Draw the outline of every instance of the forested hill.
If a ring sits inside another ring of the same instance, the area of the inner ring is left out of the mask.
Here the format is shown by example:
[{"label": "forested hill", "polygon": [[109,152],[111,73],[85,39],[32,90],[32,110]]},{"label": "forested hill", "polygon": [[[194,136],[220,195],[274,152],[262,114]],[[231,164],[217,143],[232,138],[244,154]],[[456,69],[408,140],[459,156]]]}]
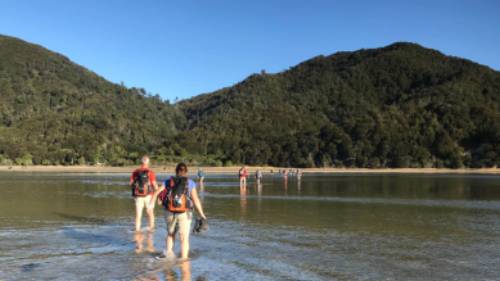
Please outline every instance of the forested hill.
[{"label": "forested hill", "polygon": [[0,163],[7,164],[13,162],[20,164],[64,164],[105,163],[117,165],[131,163],[142,153],[149,152],[165,155],[174,154],[172,147],[173,138],[185,122],[183,113],[156,97],[149,97],[143,89],[130,89],[108,82],[94,73],[71,62],[68,58],[43,48],[12,37],[0,36]]},{"label": "forested hill", "polygon": [[256,74],[231,87],[183,101],[181,105],[188,119],[188,129],[182,133],[181,143],[189,151],[200,154],[209,154],[225,163],[267,164],[289,166],[425,167],[489,167],[500,164],[500,73],[467,60],[446,56],[439,52],[409,43],[396,43],[383,48],[336,53],[330,56],[318,56],[279,74]]},{"label": "forested hill", "polygon": [[233,86],[172,105],[146,93],[144,89],[130,88],[112,83],[56,53],[12,37],[0,36],[0,164],[89,164],[102,163],[114,165],[133,164],[142,153],[150,153],[157,162],[184,160],[206,164],[225,165],[245,163],[309,167],[316,166],[357,167],[490,167],[500,164],[500,73],[466,60],[447,56],[415,44],[397,43],[383,48],[339,53],[327,57],[319,56],[278,74],[256,74]]}]

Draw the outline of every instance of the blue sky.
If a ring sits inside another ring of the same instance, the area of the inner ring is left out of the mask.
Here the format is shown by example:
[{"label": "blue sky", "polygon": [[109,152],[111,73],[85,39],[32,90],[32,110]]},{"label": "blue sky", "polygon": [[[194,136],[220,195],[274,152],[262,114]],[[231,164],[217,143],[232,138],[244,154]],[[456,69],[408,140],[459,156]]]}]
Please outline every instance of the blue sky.
[{"label": "blue sky", "polygon": [[396,41],[412,41],[439,50],[447,54],[464,57],[500,70],[500,1],[367,1],[296,1],[258,0],[244,1],[230,0],[190,1],[146,0],[142,1],[88,0],[46,0],[42,1],[0,0],[0,34],[10,35],[41,45],[65,55],[74,61],[117,83],[122,81],[128,86],[142,87],[154,94],[158,93],[165,99],[185,98],[231,85],[258,71],[279,72],[309,58],[322,54],[326,55],[336,52],[384,46]]}]

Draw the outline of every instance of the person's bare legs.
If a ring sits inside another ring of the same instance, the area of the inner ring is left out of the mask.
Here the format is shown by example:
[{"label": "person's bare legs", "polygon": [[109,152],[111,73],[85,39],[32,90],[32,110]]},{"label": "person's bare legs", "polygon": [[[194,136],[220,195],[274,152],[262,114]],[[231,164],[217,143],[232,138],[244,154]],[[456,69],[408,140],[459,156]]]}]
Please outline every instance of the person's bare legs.
[{"label": "person's bare legs", "polygon": [[166,251],[169,252],[173,252],[173,250],[175,239],[175,234],[169,234],[167,235],[166,246]]},{"label": "person's bare legs", "polygon": [[136,208],[135,229],[136,231],[140,231],[141,229],[142,214],[144,206],[143,205],[141,201],[142,198],[137,198],[134,200],[136,200],[135,204]]},{"label": "person's bare legs", "polygon": [[149,209],[148,207],[147,212],[149,223],[149,229],[147,230],[151,231],[154,230],[155,226],[155,223],[154,210],[153,208]]},{"label": "person's bare legs", "polygon": [[[167,258],[171,258],[175,257],[173,250],[174,245],[175,241],[175,228],[176,227],[171,224],[175,223],[172,215],[171,215],[167,212],[165,215],[167,228],[166,247],[165,253],[164,253]],[[171,231],[172,233],[169,232]]]},{"label": "person's bare legs", "polygon": [[189,258],[189,251],[190,247],[189,242],[189,238],[192,215],[192,214],[187,212],[181,215],[183,216],[179,218],[179,238],[181,245],[181,260],[185,260]]},{"label": "person's bare legs", "polygon": [[189,240],[189,235],[187,235],[183,234],[185,235],[180,235],[181,251],[181,259],[183,259],[184,260],[189,258],[189,247],[190,249]]},{"label": "person's bare legs", "polygon": [[241,177],[240,180],[240,188],[246,188],[246,183],[247,185],[246,178],[247,177]]},{"label": "person's bare legs", "polygon": [[174,245],[175,241],[175,234],[167,234],[166,243],[165,257],[168,259],[175,259],[175,254],[173,250]]}]

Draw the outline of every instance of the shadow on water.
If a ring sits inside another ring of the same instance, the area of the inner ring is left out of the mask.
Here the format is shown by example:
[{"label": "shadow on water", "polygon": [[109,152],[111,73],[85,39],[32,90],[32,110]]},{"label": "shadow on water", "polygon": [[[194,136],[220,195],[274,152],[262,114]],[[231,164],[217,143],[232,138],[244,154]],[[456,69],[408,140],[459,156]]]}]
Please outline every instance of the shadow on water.
[{"label": "shadow on water", "polygon": [[62,229],[62,234],[66,237],[84,243],[101,244],[113,246],[125,246],[130,244],[130,240],[125,237],[126,236],[120,237],[113,234],[93,233],[96,229],[91,229],[87,230],[70,226],[64,226]]},{"label": "shadow on water", "polygon": [[[94,233],[84,230],[69,226],[64,226],[62,229],[63,234],[67,237],[73,239],[80,240],[83,242],[93,242],[102,243],[110,245],[123,245],[129,242],[125,239],[118,238],[117,236],[104,234],[98,234]],[[56,215],[67,220],[73,221],[79,223],[97,225],[109,225],[111,221],[105,219],[93,217],[88,217],[69,214],[55,212]]]},{"label": "shadow on water", "polygon": [[35,269],[41,265],[40,263],[27,263],[29,264],[25,264],[21,266],[21,271],[25,273],[31,272],[35,270]]},{"label": "shadow on water", "polygon": [[109,223],[109,220],[101,219],[103,218],[87,217],[82,216],[67,214],[58,212],[54,212],[54,214],[62,218],[73,221],[81,223],[88,223],[102,225]]}]

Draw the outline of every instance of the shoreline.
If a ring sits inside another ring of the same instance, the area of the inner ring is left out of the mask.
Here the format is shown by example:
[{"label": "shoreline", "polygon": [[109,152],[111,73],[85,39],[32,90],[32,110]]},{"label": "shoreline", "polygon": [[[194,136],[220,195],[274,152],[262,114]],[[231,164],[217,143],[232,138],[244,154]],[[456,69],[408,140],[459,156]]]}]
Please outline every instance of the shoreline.
[{"label": "shoreline", "polygon": [[[362,168],[302,168],[303,174],[310,173],[329,173],[333,174],[338,173],[375,173],[388,174],[392,173],[405,174],[500,174],[500,168],[483,168],[475,169],[465,168],[459,169],[437,168],[382,168],[378,169]],[[29,172],[52,173],[129,173],[139,166],[114,167],[110,166],[36,166],[0,166],[0,172]],[[237,173],[241,166],[221,167],[210,167],[200,166],[206,174],[222,174]],[[253,173],[259,168],[265,173],[269,173],[272,169],[275,173],[282,169],[287,169],[289,168],[262,166],[248,166],[249,173]],[[153,165],[151,169],[158,173],[170,173],[174,171],[175,166],[157,166]],[[189,170],[190,174],[194,174],[198,171],[198,166],[194,166]],[[297,168],[290,168],[294,170]]]}]

